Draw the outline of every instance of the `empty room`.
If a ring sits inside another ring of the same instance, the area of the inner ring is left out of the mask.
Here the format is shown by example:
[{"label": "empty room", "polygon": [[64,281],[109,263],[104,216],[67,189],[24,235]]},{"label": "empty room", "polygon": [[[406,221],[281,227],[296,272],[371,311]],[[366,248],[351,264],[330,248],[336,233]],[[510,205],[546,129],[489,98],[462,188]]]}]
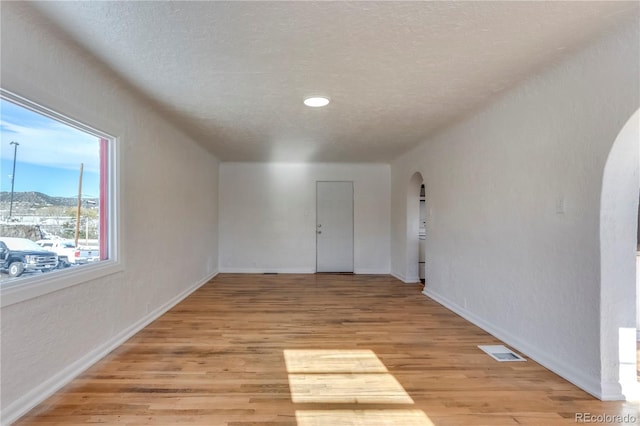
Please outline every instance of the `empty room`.
[{"label": "empty room", "polygon": [[640,3],[634,1],[430,2],[4,1],[0,3],[0,407],[2,424],[258,425],[503,425],[640,424],[640,386],[638,382],[639,298],[636,275],[639,242],[640,144]]}]

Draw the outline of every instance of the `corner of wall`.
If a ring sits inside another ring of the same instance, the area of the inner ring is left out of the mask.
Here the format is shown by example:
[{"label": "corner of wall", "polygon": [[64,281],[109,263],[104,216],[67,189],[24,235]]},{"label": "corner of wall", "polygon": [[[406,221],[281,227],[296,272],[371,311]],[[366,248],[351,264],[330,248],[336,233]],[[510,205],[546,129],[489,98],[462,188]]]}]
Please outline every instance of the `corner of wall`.
[{"label": "corner of wall", "polygon": [[163,305],[157,308],[113,337],[72,363],[19,398],[8,405],[2,407],[0,422],[3,425],[10,425],[86,370],[159,317],[168,311],[196,290],[214,278],[218,273],[216,272],[205,277],[176,296]]},{"label": "corner of wall", "polygon": [[389,273],[394,277],[407,284],[412,284],[420,282],[420,281],[419,277],[408,277],[400,273],[393,272]]},{"label": "corner of wall", "polygon": [[[520,338],[511,334],[497,325],[489,322],[445,297],[433,292],[426,285],[423,294],[472,323],[491,335],[501,340],[518,351],[595,397],[604,400],[605,395],[612,399],[625,399],[617,397],[614,389],[607,389],[608,394],[601,390],[599,378],[587,375],[577,369],[569,363],[560,361],[551,354],[545,351],[531,345]],[[618,390],[617,395],[621,396],[618,385]]]}]

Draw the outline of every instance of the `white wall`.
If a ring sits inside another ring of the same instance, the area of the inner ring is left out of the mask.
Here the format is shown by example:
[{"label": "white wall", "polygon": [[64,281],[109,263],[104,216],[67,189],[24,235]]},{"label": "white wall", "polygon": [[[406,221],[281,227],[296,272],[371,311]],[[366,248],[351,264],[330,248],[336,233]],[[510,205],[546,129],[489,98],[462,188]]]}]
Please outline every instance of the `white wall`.
[{"label": "white wall", "polygon": [[1,2],[1,57],[2,87],[118,137],[121,177],[121,255],[125,269],[115,274],[2,308],[1,388],[2,422],[9,422],[139,328],[217,272],[217,196],[218,160],[149,109],[90,58],[62,41],[20,3]]},{"label": "white wall", "polygon": [[315,216],[316,180],[354,181],[354,268],[356,273],[389,273],[390,206],[389,201],[390,182],[388,165],[362,164],[301,164],[223,163],[220,168],[219,205],[220,251],[220,272],[280,272],[315,273],[316,239]]},{"label": "white wall", "polygon": [[640,110],[638,110],[618,135],[607,159],[602,182],[600,220],[600,251],[601,255],[600,284],[600,327],[602,387],[604,396],[624,394],[629,399],[640,400],[640,388],[637,381],[636,305],[635,264],[637,237],[638,191],[640,187]]},{"label": "white wall", "polygon": [[403,276],[407,269],[406,203],[409,180],[416,170],[423,175],[427,193],[426,293],[595,395],[602,396],[600,338],[600,200],[604,166],[617,134],[639,104],[638,28],[636,22],[598,40],[504,95],[499,101],[425,142],[392,162],[392,273]]}]

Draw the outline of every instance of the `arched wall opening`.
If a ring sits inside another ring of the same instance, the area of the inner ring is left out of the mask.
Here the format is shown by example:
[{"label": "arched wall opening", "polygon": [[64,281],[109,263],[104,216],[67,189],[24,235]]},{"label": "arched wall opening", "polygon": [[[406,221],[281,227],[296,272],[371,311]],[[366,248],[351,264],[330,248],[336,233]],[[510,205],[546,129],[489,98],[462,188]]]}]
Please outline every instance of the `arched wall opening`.
[{"label": "arched wall opening", "polygon": [[406,225],[406,238],[407,244],[406,255],[406,282],[413,283],[420,282],[419,265],[420,260],[419,256],[420,252],[419,248],[420,224],[420,197],[421,187],[424,183],[422,174],[416,171],[411,177],[408,184],[407,193],[407,207],[406,212],[407,216]]},{"label": "arched wall opening", "polygon": [[636,399],[640,396],[637,377],[636,338],[637,315],[636,310],[637,297],[636,280],[636,255],[638,232],[638,192],[640,188],[640,109],[627,122],[618,135],[611,149],[604,171],[601,197],[600,216],[601,285],[600,292],[600,350],[601,372],[601,396],[603,400]]}]

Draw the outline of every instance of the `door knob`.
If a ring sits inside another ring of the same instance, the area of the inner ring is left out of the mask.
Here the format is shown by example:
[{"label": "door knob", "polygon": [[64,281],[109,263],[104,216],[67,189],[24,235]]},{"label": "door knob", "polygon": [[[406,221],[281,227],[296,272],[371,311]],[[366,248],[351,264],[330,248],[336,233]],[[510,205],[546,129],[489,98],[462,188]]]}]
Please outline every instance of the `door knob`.
[{"label": "door knob", "polygon": [[318,229],[317,234],[321,234],[323,232],[319,230]]}]

